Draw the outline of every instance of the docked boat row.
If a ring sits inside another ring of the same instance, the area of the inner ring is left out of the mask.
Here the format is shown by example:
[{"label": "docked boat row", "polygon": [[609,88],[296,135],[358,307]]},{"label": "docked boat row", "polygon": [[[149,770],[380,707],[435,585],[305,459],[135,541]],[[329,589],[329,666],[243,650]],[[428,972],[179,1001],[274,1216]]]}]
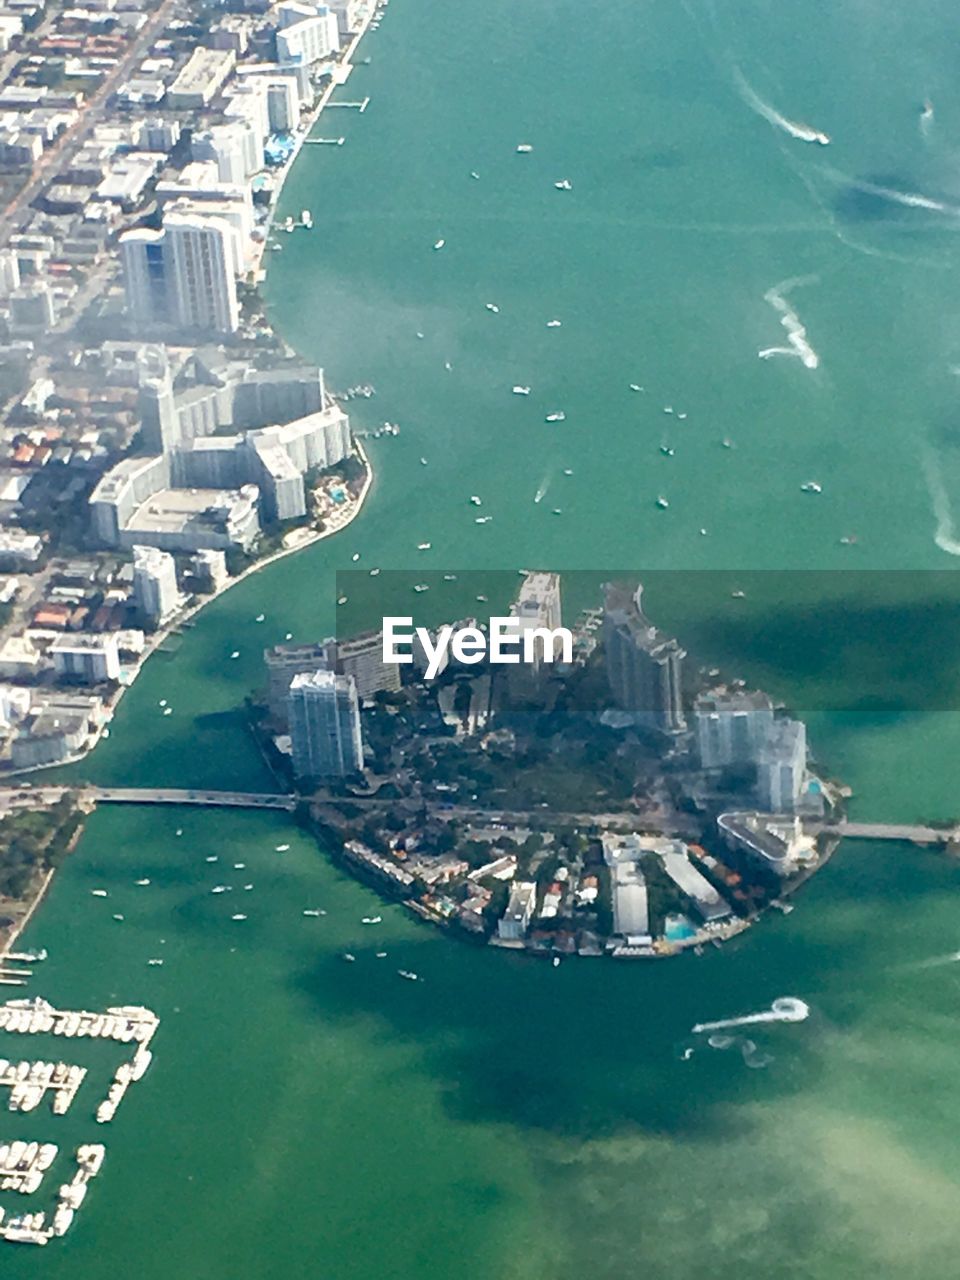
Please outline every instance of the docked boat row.
[{"label": "docked boat row", "polygon": [[32,1194],[40,1188],[44,1174],[53,1162],[58,1152],[56,1144],[42,1144],[35,1142],[16,1141],[9,1144],[0,1144],[0,1191],[12,1191],[24,1194]]},{"label": "docked boat row", "polygon": [[159,1020],[153,1012],[140,1006],[126,1006],[111,1008],[104,1013],[58,1011],[41,998],[10,1001],[0,1007],[0,1030],[25,1034],[50,1034],[68,1037],[86,1037],[111,1039],[126,1043],[135,1042],[147,1046],[155,1033]]},{"label": "docked boat row", "polygon": [[0,1085],[11,1089],[7,1108],[11,1111],[28,1112],[34,1110],[42,1101],[45,1094],[48,1090],[53,1092],[53,1113],[59,1115],[66,1114],[86,1074],[86,1068],[61,1062],[55,1063],[41,1060],[13,1062],[0,1058]]}]

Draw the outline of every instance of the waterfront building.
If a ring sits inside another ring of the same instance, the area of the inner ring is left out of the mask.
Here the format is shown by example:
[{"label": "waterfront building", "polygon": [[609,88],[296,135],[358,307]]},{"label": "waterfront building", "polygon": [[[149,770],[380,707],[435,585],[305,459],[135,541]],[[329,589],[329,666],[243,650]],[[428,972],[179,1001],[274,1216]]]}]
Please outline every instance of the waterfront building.
[{"label": "waterfront building", "polygon": [[379,691],[397,691],[401,688],[400,667],[397,663],[383,663],[383,630],[372,630],[345,640],[337,640],[333,646],[335,669],[342,675],[351,677],[355,680],[358,696],[362,699],[372,698]]},{"label": "waterfront building", "polygon": [[176,568],[173,557],[170,553],[151,546],[137,545],[133,547],[134,565],[134,596],[137,607],[142,616],[155,627],[162,625],[181,608],[182,600],[177,581]]},{"label": "waterfront building", "polygon": [[328,6],[337,15],[338,27],[341,37],[357,31],[359,29],[366,6],[366,0],[327,0]]},{"label": "waterfront building", "polygon": [[198,587],[202,590],[213,592],[220,590],[228,580],[229,575],[226,563],[225,553],[221,550],[204,549],[199,551],[190,558],[189,567]]},{"label": "waterfront building", "polygon": [[51,645],[49,650],[57,675],[69,679],[92,685],[119,680],[120,668],[117,637],[113,633],[102,635],[67,635],[58,637]]},{"label": "waterfront building", "polygon": [[[683,841],[666,837],[605,832],[601,838],[605,862],[610,869],[614,888],[614,916],[616,925],[618,906],[624,920],[633,923],[641,920],[641,907],[637,886],[633,879],[620,877],[621,866],[638,864],[649,855],[655,855],[672,881],[690,898],[705,921],[723,919],[731,914],[729,906],[691,862],[687,847]],[[627,938],[631,945],[640,945],[643,941]],[[645,915],[646,901],[645,894],[642,905]]]},{"label": "waterfront building", "polygon": [[196,162],[211,162],[216,165],[219,182],[239,185],[245,183],[248,177],[262,167],[262,143],[260,150],[260,163],[251,167],[248,136],[250,132],[248,122],[241,120],[232,120],[192,134],[191,153]]},{"label": "waterfront building", "polygon": [[794,811],[802,794],[805,779],[807,758],[805,725],[801,721],[785,718],[776,721],[758,757],[758,774],[757,787],[758,803],[764,812],[772,814],[788,814]]},{"label": "waterfront building", "polygon": [[277,59],[281,65],[310,65],[332,57],[340,48],[337,16],[325,4],[303,3],[298,0],[286,0],[276,8],[279,27],[276,33]]},{"label": "waterfront building", "polygon": [[233,49],[224,50],[198,46],[193,51],[189,59],[177,76],[167,92],[166,99],[167,105],[174,109],[197,110],[207,106],[224,85],[236,65],[237,56]]},{"label": "waterfront building", "polygon": [[237,263],[234,228],[224,219],[195,213],[177,213],[166,214],[163,221],[164,253],[169,255],[170,318],[179,328],[214,333],[232,333],[239,327],[239,310],[235,278]]},{"label": "waterfront building", "polygon": [[311,673],[295,675],[291,682],[289,696],[289,719],[294,770],[298,778],[341,778],[360,772],[364,763],[359,701],[353,677],[338,675],[331,671],[317,671]]},{"label": "waterfront building", "polygon": [[511,886],[508,904],[505,913],[498,922],[497,930],[499,938],[505,941],[521,941],[525,935],[536,906],[537,886],[534,882],[515,881]]},{"label": "waterfront building", "polygon": [[671,734],[681,732],[686,728],[682,702],[682,676],[685,653],[675,639],[665,636],[649,623],[642,611],[642,587],[638,586],[634,592],[609,584],[604,592],[603,641],[610,689],[619,707],[633,715],[639,724]]},{"label": "waterfront building", "polygon": [[132,457],[122,460],[103,476],[94,489],[89,500],[94,531],[99,542],[108,547],[120,546],[121,534],[136,511],[149,499],[168,487],[170,482],[170,465],[168,459],[162,456]]},{"label": "waterfront building", "polygon": [[818,855],[814,838],[804,833],[799,817],[778,817],[767,814],[748,812],[731,812],[722,814],[717,819],[718,830],[729,848],[744,852],[760,866],[770,870],[780,877],[789,876],[816,861]]},{"label": "waterfront building", "polygon": [[698,748],[701,766],[705,769],[716,769],[741,764],[756,764],[760,753],[774,725],[773,708],[769,696],[760,691],[735,690],[706,693],[697,698],[694,710]]},{"label": "waterfront building", "polygon": [[87,744],[89,733],[89,723],[83,714],[63,715],[44,712],[37,716],[29,726],[22,727],[11,744],[11,764],[16,769],[26,769],[67,760]]},{"label": "waterfront building", "polygon": [[[127,308],[132,319],[140,325],[171,324],[181,329],[217,334],[234,332],[240,324],[235,276],[243,267],[243,248],[240,233],[233,219],[233,206],[212,212],[191,204],[172,208],[164,213],[162,231],[138,227],[120,237]],[[245,216],[241,208],[236,215],[237,223]]]},{"label": "waterfront building", "polygon": [[280,644],[264,651],[264,661],[267,669],[268,689],[268,706],[272,720],[285,729],[288,725],[288,701],[291,683],[295,675],[333,670],[335,641],[326,640],[318,643],[308,644]]}]

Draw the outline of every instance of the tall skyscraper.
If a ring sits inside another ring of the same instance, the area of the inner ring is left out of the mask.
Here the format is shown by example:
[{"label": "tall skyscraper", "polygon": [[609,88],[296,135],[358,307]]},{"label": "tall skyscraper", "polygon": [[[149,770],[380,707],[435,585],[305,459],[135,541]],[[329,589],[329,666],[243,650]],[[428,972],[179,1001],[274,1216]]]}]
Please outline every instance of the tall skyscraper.
[{"label": "tall skyscraper", "polygon": [[181,602],[174,558],[170,553],[151,546],[138,545],[133,547],[134,565],[134,595],[139,612],[153,625],[160,625],[175,613]]},{"label": "tall skyscraper", "polygon": [[235,275],[242,266],[238,229],[227,219],[192,208],[171,210],[164,215],[162,232],[139,227],[120,237],[128,314],[139,325],[171,324],[179,328],[217,334],[234,332],[240,324]]},{"label": "tall skyscraper", "polygon": [[757,786],[759,806],[763,812],[776,814],[789,814],[794,811],[802,793],[806,770],[806,731],[803,722],[785,718],[775,721],[765,744],[759,753]]},{"label": "tall skyscraper", "polygon": [[333,640],[326,640],[318,643],[306,644],[280,644],[264,651],[264,661],[267,669],[268,685],[268,702],[271,718],[279,725],[286,727],[288,723],[290,685],[295,675],[332,670],[334,665]]},{"label": "tall skyscraper", "polygon": [[755,764],[773,726],[773,708],[769,697],[761,691],[736,690],[701,695],[695,703],[695,716],[699,756],[702,767],[706,769],[720,768],[738,764]]},{"label": "tall skyscraper", "polygon": [[682,674],[685,652],[674,638],[664,636],[647,620],[642,611],[642,586],[633,591],[609,584],[605,589],[603,631],[603,640],[609,684],[615,700],[622,709],[634,715],[639,723],[666,733],[682,732],[686,727],[682,703]]},{"label": "tall skyscraper", "polygon": [[352,676],[356,683],[358,695],[361,699],[373,697],[378,691],[395,691],[401,688],[400,667],[395,663],[383,663],[383,630],[365,632],[349,639],[338,640],[331,643],[331,656],[337,672],[343,675]]},{"label": "tall skyscraper", "polygon": [[164,255],[169,264],[170,309],[172,321],[183,328],[222,333],[234,332],[239,326],[239,309],[235,282],[236,256],[233,242],[236,233],[230,224],[221,219],[196,213],[169,213],[163,219]]},{"label": "tall skyscraper", "polygon": [[289,713],[294,771],[298,778],[341,778],[359,772],[364,764],[359,704],[355,682],[352,677],[338,675],[328,670],[294,675],[289,690]]},{"label": "tall skyscraper", "polygon": [[[511,616],[517,620],[520,636],[539,631],[554,631],[562,625],[560,574],[544,572],[532,572],[526,574],[511,609]],[[551,670],[550,664],[544,664],[544,654],[549,646],[555,659],[559,655],[545,637],[533,636],[534,662],[525,662],[521,651],[521,662],[506,668],[510,693],[515,700],[533,698],[542,687],[540,677]]]}]

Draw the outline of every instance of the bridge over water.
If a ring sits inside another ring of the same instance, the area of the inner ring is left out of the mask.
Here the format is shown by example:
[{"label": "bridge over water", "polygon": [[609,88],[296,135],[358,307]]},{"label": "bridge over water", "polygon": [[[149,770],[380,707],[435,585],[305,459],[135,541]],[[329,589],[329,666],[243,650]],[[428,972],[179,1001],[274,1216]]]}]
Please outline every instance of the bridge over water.
[{"label": "bridge over water", "polygon": [[894,841],[918,844],[945,844],[960,841],[960,826],[941,827],[919,824],[844,822],[820,825],[815,828],[817,832],[846,839],[861,839],[879,841]]},{"label": "bridge over water", "polygon": [[72,791],[80,798],[99,804],[141,804],[292,811],[296,808],[298,797],[288,794],[252,793],[206,789],[150,788],[119,788],[88,786],[73,788],[61,786],[34,786],[26,790],[21,787],[0,788],[0,797],[8,802],[13,797],[22,795],[24,799],[54,802],[66,791]]}]

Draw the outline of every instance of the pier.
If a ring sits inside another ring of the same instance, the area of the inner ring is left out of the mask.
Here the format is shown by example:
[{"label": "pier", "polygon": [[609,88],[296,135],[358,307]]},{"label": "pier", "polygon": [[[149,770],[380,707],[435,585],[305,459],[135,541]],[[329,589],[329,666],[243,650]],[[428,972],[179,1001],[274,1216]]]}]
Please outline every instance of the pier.
[{"label": "pier", "polygon": [[370,97],[368,96],[361,101],[343,101],[337,102],[331,101],[327,103],[327,109],[336,108],[355,109],[362,114],[366,109],[370,101]]},{"label": "pier", "polygon": [[335,145],[339,146],[343,145],[346,138],[342,136],[338,138],[307,138],[303,140],[305,145]]},{"label": "pier", "polygon": [[842,822],[834,824],[811,826],[810,834],[822,834],[847,839],[860,839],[876,841],[887,841],[925,845],[942,845],[960,842],[960,826],[948,826],[938,827],[922,824]]}]

